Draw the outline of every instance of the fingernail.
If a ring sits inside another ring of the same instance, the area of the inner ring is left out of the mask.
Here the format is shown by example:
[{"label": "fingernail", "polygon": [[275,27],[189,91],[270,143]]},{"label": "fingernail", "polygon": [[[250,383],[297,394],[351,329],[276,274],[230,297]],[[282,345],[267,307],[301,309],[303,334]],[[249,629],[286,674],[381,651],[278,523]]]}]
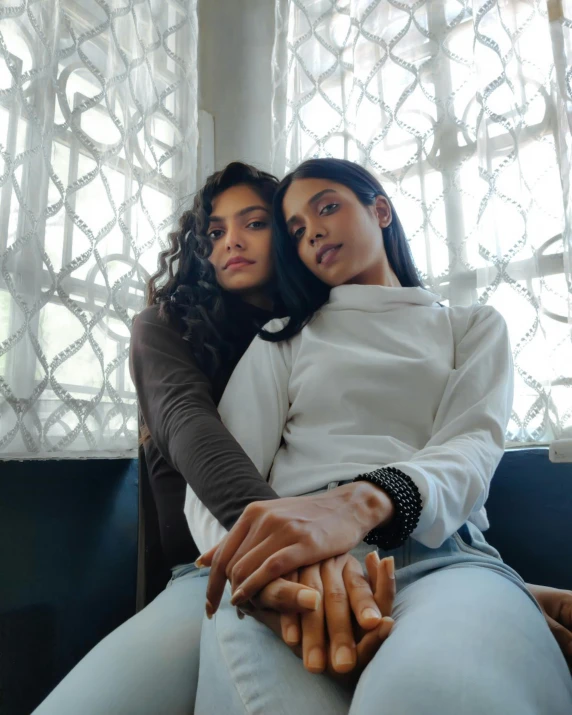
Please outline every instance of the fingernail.
[{"label": "fingernail", "polygon": [[386,635],[387,626],[388,624],[391,628],[392,627],[394,623],[394,619],[390,617],[383,617],[382,622],[378,630],[378,634],[382,636]]},{"label": "fingernail", "polygon": [[211,620],[213,616],[213,609],[212,605],[208,600],[205,607],[206,615],[209,620]]},{"label": "fingernail", "polygon": [[371,552],[375,557],[377,562],[378,562],[379,564],[380,560],[379,554],[377,549],[375,549],[375,550]]},{"label": "fingernail", "polygon": [[335,654],[335,665],[338,667],[343,667],[349,665],[353,665],[355,659],[353,651],[347,646],[342,646],[338,648]]},{"label": "fingernail", "polygon": [[320,670],[324,668],[324,655],[321,648],[317,647],[311,648],[308,658],[308,666],[313,669]]},{"label": "fingernail", "polygon": [[237,615],[240,620],[243,620],[245,616],[244,612],[240,610],[241,609],[237,607],[236,609]]},{"label": "fingernail", "polygon": [[386,564],[386,571],[389,579],[395,579],[395,567],[394,558],[393,556],[385,558]]},{"label": "fingernail", "polygon": [[205,567],[205,565],[201,559],[203,558],[200,556],[198,557],[194,563],[196,567],[200,569]]},{"label": "fingernail", "polygon": [[297,597],[297,602],[301,607],[313,610],[317,610],[319,603],[319,594],[315,591],[307,589],[303,589],[298,592]]},{"label": "fingernail", "polygon": [[371,607],[366,607],[362,612],[362,618],[366,620],[377,620],[381,619],[381,613],[373,608]]},{"label": "fingernail", "polygon": [[299,641],[299,628],[295,625],[290,625],[286,631],[286,639],[289,644],[297,644]]},{"label": "fingernail", "polygon": [[243,590],[239,588],[234,593],[231,598],[231,601],[230,601],[233,606],[237,605],[240,601],[244,600],[244,592]]}]

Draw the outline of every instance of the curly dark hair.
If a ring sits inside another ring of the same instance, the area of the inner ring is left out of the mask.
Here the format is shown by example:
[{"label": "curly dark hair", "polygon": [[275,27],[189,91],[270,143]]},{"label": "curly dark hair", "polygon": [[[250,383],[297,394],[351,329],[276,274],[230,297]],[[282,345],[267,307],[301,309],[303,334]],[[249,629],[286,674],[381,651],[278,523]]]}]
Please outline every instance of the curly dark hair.
[{"label": "curly dark hair", "polygon": [[240,162],[232,162],[223,169],[211,175],[203,186],[195,195],[192,207],[181,215],[178,228],[169,234],[170,247],[159,254],[157,271],[148,282],[147,305],[160,304],[159,315],[164,318],[180,319],[184,325],[183,338],[190,342],[194,356],[200,368],[211,380],[223,361],[232,357],[240,340],[237,323],[233,318],[233,308],[237,299],[221,288],[216,279],[214,269],[208,260],[212,247],[212,242],[206,235],[214,199],[227,189],[239,185],[248,185],[266,203],[271,205],[278,182],[277,177]]}]

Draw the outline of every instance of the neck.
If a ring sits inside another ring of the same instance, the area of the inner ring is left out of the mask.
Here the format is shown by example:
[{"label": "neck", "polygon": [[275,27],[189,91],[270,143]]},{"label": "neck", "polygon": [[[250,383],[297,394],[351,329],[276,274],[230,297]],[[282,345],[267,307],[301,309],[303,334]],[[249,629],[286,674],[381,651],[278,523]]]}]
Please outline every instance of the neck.
[{"label": "neck", "polygon": [[244,302],[249,304],[260,309],[270,311],[273,309],[273,302],[271,298],[266,294],[261,292],[254,292],[250,293],[241,293],[240,297]]},{"label": "neck", "polygon": [[377,285],[391,287],[400,287],[401,285],[395,273],[390,265],[386,255],[384,255],[380,260],[373,265],[369,267],[362,273],[349,280],[347,284],[372,285]]}]

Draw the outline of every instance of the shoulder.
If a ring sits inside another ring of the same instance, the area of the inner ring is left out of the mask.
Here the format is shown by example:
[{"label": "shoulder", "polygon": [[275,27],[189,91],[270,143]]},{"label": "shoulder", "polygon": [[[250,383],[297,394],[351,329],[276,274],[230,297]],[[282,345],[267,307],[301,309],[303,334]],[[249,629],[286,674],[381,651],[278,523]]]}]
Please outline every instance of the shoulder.
[{"label": "shoulder", "polygon": [[159,315],[160,310],[160,306],[156,304],[156,305],[147,306],[133,318],[133,327],[137,326],[150,324],[163,325],[168,324],[165,318]]},{"label": "shoulder", "polygon": [[[273,341],[265,339],[258,333],[254,338],[245,352],[240,362],[243,363],[254,363],[260,365],[290,364],[291,360],[291,348],[292,342],[295,338],[288,340]],[[274,318],[268,322],[263,326],[262,330],[268,333],[275,334],[282,330],[289,323],[289,318]]]},{"label": "shoulder", "polygon": [[183,338],[183,325],[171,316],[164,314],[159,305],[153,305],[147,307],[134,317],[131,329],[131,353],[151,346],[162,350],[183,349],[187,353],[191,353],[189,342]]},{"label": "shoulder", "polygon": [[467,328],[484,322],[492,324],[505,324],[504,318],[496,309],[488,305],[473,304],[466,306],[455,306],[447,307],[446,309],[452,322],[461,324],[465,324]]},{"label": "shoulder", "polygon": [[458,346],[460,342],[474,344],[482,342],[491,344],[498,341],[503,343],[508,342],[508,329],[505,319],[496,309],[489,305],[474,304],[467,306],[456,306],[447,308],[455,342]]},{"label": "shoulder", "polygon": [[133,318],[132,325],[132,334],[136,334],[145,331],[156,329],[169,329],[180,333],[181,326],[170,316],[161,311],[161,305],[155,304],[145,308]]}]

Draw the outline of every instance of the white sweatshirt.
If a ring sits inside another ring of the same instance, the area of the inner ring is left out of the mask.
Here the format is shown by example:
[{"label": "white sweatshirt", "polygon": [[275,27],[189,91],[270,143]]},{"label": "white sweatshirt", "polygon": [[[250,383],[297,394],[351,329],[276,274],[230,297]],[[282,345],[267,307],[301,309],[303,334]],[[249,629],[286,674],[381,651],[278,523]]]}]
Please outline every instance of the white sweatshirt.
[{"label": "white sweatshirt", "polygon": [[[332,289],[329,301],[300,333],[288,342],[270,343],[256,337],[234,371],[219,406],[221,418],[259,470],[280,496],[300,495],[325,487],[331,481],[348,480],[383,466],[393,466],[410,476],[420,490],[423,506],[420,521],[411,536],[428,547],[437,548],[468,519],[482,530],[489,527],[484,506],[489,490],[489,483],[504,451],[504,436],[512,404],[513,369],[506,323],[491,306],[449,307],[438,305],[436,295],[420,288],[345,285]],[[185,511],[193,537],[202,552],[219,542],[227,532],[188,488]],[[284,323],[274,320],[268,328],[277,331]]]}]

